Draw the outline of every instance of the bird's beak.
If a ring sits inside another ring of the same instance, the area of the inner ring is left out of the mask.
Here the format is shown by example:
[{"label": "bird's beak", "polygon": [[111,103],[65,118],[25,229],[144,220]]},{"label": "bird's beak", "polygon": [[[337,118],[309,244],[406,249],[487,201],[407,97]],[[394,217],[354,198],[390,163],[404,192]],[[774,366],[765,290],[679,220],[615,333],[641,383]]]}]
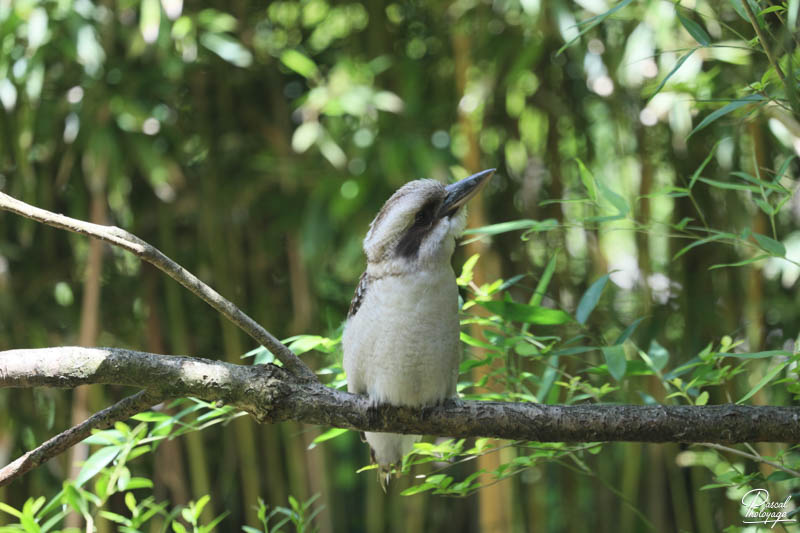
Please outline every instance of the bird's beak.
[{"label": "bird's beak", "polygon": [[438,217],[442,218],[453,214],[479,192],[488,182],[497,169],[488,169],[472,175],[455,183],[449,185],[445,187],[446,196],[438,212]]}]

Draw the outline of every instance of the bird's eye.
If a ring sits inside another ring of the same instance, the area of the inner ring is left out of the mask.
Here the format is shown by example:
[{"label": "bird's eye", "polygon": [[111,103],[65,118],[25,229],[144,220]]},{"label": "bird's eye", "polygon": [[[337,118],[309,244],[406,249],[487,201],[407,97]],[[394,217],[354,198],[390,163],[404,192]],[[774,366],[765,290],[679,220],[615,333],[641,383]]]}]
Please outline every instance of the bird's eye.
[{"label": "bird's eye", "polygon": [[415,217],[415,224],[418,225],[424,225],[427,221],[427,214],[425,210],[422,210],[417,213]]}]

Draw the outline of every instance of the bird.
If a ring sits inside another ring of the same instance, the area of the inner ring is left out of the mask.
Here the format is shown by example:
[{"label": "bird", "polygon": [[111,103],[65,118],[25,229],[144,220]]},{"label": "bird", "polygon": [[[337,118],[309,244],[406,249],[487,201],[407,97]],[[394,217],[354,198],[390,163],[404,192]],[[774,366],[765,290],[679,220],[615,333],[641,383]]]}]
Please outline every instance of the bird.
[{"label": "bird", "polygon": [[[456,240],[464,231],[466,224],[466,203],[488,183],[496,169],[486,169],[447,186],[433,179],[420,179],[406,183],[389,198],[371,223],[363,242],[367,265],[354,293],[343,331],[343,365],[347,379],[348,392],[368,396],[371,408],[384,404],[419,407],[439,404],[448,399],[457,399],[457,383],[461,353],[458,308],[458,288],[451,262]],[[422,436],[367,432],[361,436],[369,445],[372,462],[378,464],[378,479],[385,493],[393,465],[398,463]]]}]

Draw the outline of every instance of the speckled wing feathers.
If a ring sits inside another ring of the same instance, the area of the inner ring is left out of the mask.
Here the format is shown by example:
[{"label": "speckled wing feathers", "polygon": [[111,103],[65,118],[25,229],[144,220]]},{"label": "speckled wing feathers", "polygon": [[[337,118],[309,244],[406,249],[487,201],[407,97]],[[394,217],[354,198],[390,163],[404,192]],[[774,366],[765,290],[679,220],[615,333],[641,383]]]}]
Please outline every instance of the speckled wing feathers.
[{"label": "speckled wing feathers", "polygon": [[361,276],[350,305],[347,317],[348,319],[356,314],[365,298],[369,283],[369,279],[366,270]]}]

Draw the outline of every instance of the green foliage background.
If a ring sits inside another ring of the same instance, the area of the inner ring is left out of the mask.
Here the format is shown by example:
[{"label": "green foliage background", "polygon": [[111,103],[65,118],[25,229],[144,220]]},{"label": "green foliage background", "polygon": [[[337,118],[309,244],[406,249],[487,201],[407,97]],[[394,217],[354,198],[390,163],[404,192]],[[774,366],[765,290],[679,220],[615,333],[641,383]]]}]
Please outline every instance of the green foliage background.
[{"label": "green foliage background", "polygon": [[[585,401],[798,405],[799,247],[796,151],[800,146],[796,64],[798,2],[738,1],[574,3],[521,0],[430,2],[183,2],[179,0],[0,0],[0,190],[32,204],[79,218],[122,226],[155,245],[219,290],[279,337],[315,333],[293,340],[295,349],[334,385],[341,383],[336,340],[363,263],[359,242],[382,202],[404,181],[423,176],[447,181],[490,166],[499,168],[472,223],[494,223],[467,236],[481,239],[455,254],[464,300],[463,396],[557,403]],[[82,475],[63,456],[0,491],[0,520],[28,529],[74,509],[108,532],[128,520],[131,531],[207,524],[225,512],[218,530],[281,526],[329,531],[715,531],[742,526],[741,495],[751,487],[765,487],[779,502],[798,488],[798,453],[781,444],[739,448],[746,456],[701,446],[427,442],[385,498],[370,471],[355,474],[369,460],[356,435],[294,424],[260,426],[231,412],[187,400],[97,437]],[[252,342],[173,282],[121,251],[101,246],[93,253],[87,240],[0,212],[0,349],[91,343],[239,361]],[[94,411],[129,392],[104,386],[85,393],[53,390],[0,390],[0,463],[12,459],[69,425],[77,404]],[[479,477],[476,455],[498,457],[493,473]]]}]

